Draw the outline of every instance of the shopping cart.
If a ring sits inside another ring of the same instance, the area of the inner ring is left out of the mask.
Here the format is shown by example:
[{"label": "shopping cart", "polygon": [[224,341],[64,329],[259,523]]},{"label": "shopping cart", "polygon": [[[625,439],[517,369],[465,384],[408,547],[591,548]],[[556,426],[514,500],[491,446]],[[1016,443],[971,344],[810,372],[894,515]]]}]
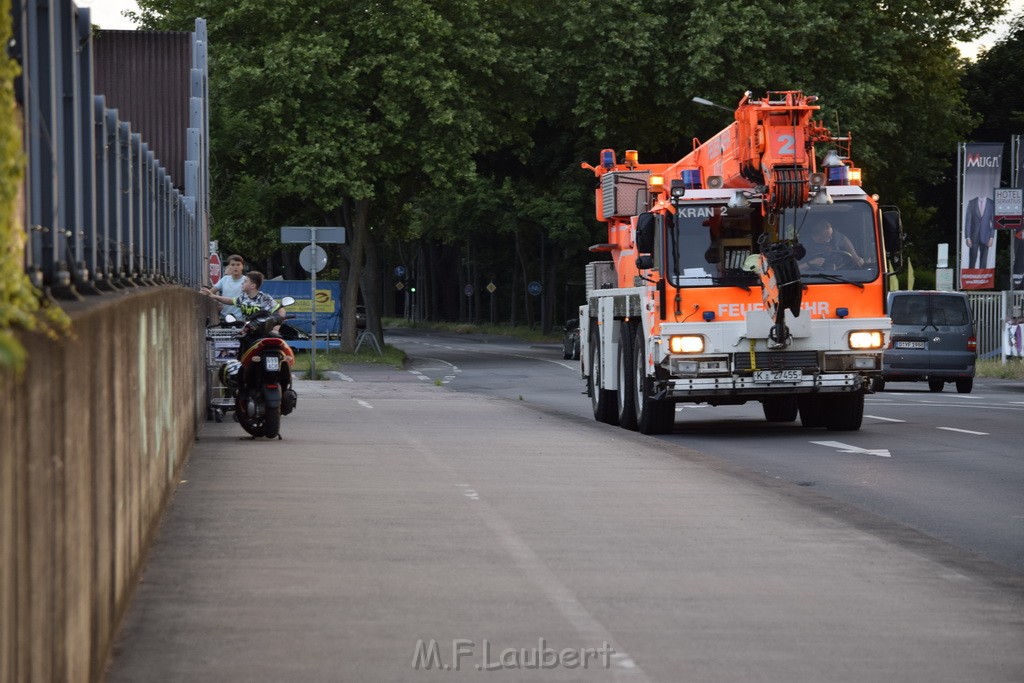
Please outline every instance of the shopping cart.
[{"label": "shopping cart", "polygon": [[224,364],[237,358],[240,344],[238,336],[239,328],[220,325],[206,327],[207,355],[206,361],[207,377],[207,419],[222,422],[224,413],[234,409],[235,403],[233,390],[222,383],[220,377],[220,371]]}]

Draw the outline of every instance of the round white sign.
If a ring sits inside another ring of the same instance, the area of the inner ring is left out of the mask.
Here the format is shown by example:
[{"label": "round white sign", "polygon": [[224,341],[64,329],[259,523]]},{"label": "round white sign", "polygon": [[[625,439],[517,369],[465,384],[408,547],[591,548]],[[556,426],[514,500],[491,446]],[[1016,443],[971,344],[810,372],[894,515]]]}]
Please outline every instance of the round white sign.
[{"label": "round white sign", "polygon": [[299,262],[302,268],[308,272],[319,272],[324,268],[327,262],[327,255],[324,249],[319,246],[308,245],[302,249],[299,255]]}]

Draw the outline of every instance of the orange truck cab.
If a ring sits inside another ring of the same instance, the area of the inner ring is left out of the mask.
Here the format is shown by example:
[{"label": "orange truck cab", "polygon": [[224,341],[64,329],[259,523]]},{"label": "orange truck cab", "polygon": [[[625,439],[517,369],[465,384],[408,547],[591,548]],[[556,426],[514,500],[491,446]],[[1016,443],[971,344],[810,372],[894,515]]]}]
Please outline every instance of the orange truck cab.
[{"label": "orange truck cab", "polygon": [[587,301],[580,309],[581,369],[597,420],[650,434],[671,431],[677,402],[738,405],[759,400],[769,422],[801,421],[804,426],[844,430],[860,429],[865,395],[879,372],[891,325],[884,308],[889,270],[901,260],[902,232],[898,210],[880,207],[860,186],[860,171],[849,158],[850,136],[837,137],[813,119],[815,98],[784,90],[756,100],[746,93],[736,109],[735,122],[674,164],[641,164],[638,153],[629,149],[620,163],[613,150],[603,150],[598,166],[582,165],[596,175],[596,218],[607,225],[607,241],[590,247],[611,257],[586,266]]}]

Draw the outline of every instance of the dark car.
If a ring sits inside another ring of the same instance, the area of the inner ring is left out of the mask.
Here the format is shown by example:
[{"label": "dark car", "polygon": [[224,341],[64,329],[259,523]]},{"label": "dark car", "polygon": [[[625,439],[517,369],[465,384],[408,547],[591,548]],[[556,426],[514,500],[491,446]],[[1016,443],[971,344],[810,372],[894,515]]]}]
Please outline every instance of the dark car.
[{"label": "dark car", "polygon": [[367,325],[367,318],[365,306],[357,305],[356,307],[355,320],[357,329],[366,329]]},{"label": "dark car", "polygon": [[578,317],[566,321],[564,332],[562,345],[563,359],[579,360],[580,356],[580,330]]},{"label": "dark car", "polygon": [[889,293],[889,315],[892,320],[890,343],[883,354],[882,376],[874,380],[872,389],[882,391],[888,381],[927,381],[930,391],[941,392],[945,383],[955,383],[958,393],[971,393],[977,356],[975,330],[967,296],[956,292],[905,291]]}]

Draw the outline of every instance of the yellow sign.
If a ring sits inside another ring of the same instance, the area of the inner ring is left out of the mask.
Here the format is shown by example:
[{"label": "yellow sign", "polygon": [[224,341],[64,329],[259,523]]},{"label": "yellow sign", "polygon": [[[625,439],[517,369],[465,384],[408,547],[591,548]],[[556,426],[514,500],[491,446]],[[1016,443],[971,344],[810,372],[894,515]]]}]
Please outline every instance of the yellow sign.
[{"label": "yellow sign", "polygon": [[[332,299],[332,290],[321,290],[317,289],[315,293],[316,301],[316,313],[324,313],[335,312],[337,308],[337,303]],[[288,311],[296,313],[313,313],[312,300],[292,297],[296,299],[294,304],[288,307]]]}]

